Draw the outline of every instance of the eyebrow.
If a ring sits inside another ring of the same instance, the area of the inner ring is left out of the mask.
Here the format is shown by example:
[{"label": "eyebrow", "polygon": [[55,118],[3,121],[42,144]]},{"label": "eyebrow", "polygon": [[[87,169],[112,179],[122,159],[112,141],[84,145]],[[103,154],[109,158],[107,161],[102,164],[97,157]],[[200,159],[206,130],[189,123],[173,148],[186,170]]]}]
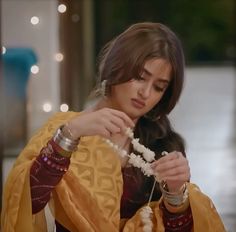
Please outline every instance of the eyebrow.
[{"label": "eyebrow", "polygon": [[[161,82],[168,84],[169,84],[169,81],[165,79],[159,78],[158,77],[158,81]],[[143,68],[143,70],[148,76],[152,76],[152,73],[145,68]]]}]

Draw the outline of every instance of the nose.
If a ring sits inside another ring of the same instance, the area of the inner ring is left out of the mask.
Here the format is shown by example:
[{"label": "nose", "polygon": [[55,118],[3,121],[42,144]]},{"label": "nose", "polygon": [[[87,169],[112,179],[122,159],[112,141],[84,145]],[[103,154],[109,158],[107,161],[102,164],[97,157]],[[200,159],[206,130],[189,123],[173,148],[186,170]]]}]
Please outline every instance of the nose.
[{"label": "nose", "polygon": [[141,85],[138,91],[138,95],[139,94],[141,98],[146,99],[150,96],[151,92],[151,84],[147,83],[145,84],[144,82],[142,86]]}]

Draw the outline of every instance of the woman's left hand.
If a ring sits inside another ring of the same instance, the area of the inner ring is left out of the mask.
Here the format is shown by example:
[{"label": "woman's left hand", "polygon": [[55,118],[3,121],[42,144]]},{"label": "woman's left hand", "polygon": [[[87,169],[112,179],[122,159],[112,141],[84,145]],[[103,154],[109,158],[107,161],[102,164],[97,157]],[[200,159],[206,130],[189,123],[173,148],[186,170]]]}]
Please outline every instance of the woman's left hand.
[{"label": "woman's left hand", "polygon": [[190,180],[190,169],[188,161],[183,155],[181,152],[174,151],[170,153],[169,153],[158,160],[153,162],[151,165],[155,173],[159,180],[164,181],[167,183],[168,189],[170,192],[177,192],[180,190],[184,183]]}]

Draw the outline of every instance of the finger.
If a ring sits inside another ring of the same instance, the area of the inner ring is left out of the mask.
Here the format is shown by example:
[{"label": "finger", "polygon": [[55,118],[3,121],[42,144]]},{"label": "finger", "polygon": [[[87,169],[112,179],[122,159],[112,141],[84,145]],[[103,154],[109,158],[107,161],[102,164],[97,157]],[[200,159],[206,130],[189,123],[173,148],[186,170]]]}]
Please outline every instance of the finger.
[{"label": "finger", "polygon": [[158,164],[158,160],[153,161],[150,165],[150,166],[154,171],[155,169]]},{"label": "finger", "polygon": [[112,109],[111,108],[111,112],[118,117],[123,120],[127,127],[129,127],[133,128],[135,125],[131,118],[126,114],[124,112]]},{"label": "finger", "polygon": [[170,152],[172,153],[168,153],[168,155],[163,156],[156,161],[155,164],[152,165],[156,165],[155,166],[163,163],[168,162],[174,159],[176,159],[180,157],[178,154],[178,157],[175,153],[177,152]]},{"label": "finger", "polygon": [[168,153],[168,155],[166,155],[161,158],[160,157],[160,162],[169,162],[167,161],[178,159],[183,157],[182,153],[177,151],[173,151],[173,152]]},{"label": "finger", "polygon": [[162,166],[166,165],[168,166],[169,164],[176,165],[180,164],[182,162],[186,162],[187,159],[183,156],[181,152],[175,152],[171,153],[168,153],[170,154],[166,156],[159,159],[155,165],[156,166]]},{"label": "finger", "polygon": [[173,164],[173,161],[168,163],[166,165],[164,164],[157,166],[156,165],[153,169],[153,172],[162,177],[162,178],[168,176],[175,176],[180,174],[184,174],[184,173],[190,177],[190,168],[187,160],[183,160],[179,165]]},{"label": "finger", "polygon": [[177,179],[183,175],[184,176],[189,180],[191,175],[190,172],[190,168],[188,167],[184,167],[186,168],[181,168],[170,170],[166,172],[159,173],[159,175],[163,178],[177,178]]},{"label": "finger", "polygon": [[184,174],[184,175],[189,176],[190,171],[189,167],[184,166],[180,166],[178,167],[164,171],[165,172],[159,172],[157,173],[161,173],[162,176],[176,176]]},{"label": "finger", "polygon": [[183,166],[187,166],[186,163],[186,161],[182,160],[172,160],[164,163],[158,164],[154,167],[154,171],[155,170],[158,172],[163,172],[173,169]]},{"label": "finger", "polygon": [[[180,166],[182,161],[180,160],[169,158],[167,159],[163,157],[164,158],[160,158],[160,159],[155,161],[151,164],[151,168],[155,169],[157,168],[158,170],[165,169],[173,167],[175,167],[175,165],[179,166],[179,164]],[[163,160],[160,160],[161,159]]]},{"label": "finger", "polygon": [[172,182],[177,181],[175,182],[179,181],[178,182],[182,181],[184,182],[189,181],[190,177],[188,175],[184,174],[178,174],[180,175],[170,176],[165,176],[161,177],[162,179],[163,180],[168,182],[169,181],[174,181]]},{"label": "finger", "polygon": [[112,136],[112,134],[120,133],[121,131],[120,127],[116,126],[117,125],[111,122],[107,121],[106,120],[106,124],[104,125],[106,130],[108,130]]},{"label": "finger", "polygon": [[97,133],[95,134],[100,135],[103,137],[107,139],[110,139],[111,138],[111,134],[109,130],[108,131],[105,127],[100,129],[99,129]]},{"label": "finger", "polygon": [[121,132],[127,131],[126,130],[127,126],[126,125],[122,119],[116,116],[112,116],[110,120],[115,126],[119,127]]}]

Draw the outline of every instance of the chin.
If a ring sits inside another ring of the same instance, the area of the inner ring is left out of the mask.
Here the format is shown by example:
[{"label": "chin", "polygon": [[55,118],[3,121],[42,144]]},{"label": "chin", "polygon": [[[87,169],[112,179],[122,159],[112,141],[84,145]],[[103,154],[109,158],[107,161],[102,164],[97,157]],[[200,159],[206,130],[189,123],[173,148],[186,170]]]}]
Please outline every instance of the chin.
[{"label": "chin", "polygon": [[126,110],[128,111],[122,111],[125,113],[133,120],[137,120],[144,115],[145,114],[143,114],[139,112],[135,112],[135,110],[132,111],[128,110],[130,111]]},{"label": "chin", "polygon": [[132,107],[127,108],[129,107],[117,107],[117,110],[119,110],[123,112],[129,116],[132,120],[137,120],[145,114],[145,112],[139,112],[141,111],[136,109]]}]

